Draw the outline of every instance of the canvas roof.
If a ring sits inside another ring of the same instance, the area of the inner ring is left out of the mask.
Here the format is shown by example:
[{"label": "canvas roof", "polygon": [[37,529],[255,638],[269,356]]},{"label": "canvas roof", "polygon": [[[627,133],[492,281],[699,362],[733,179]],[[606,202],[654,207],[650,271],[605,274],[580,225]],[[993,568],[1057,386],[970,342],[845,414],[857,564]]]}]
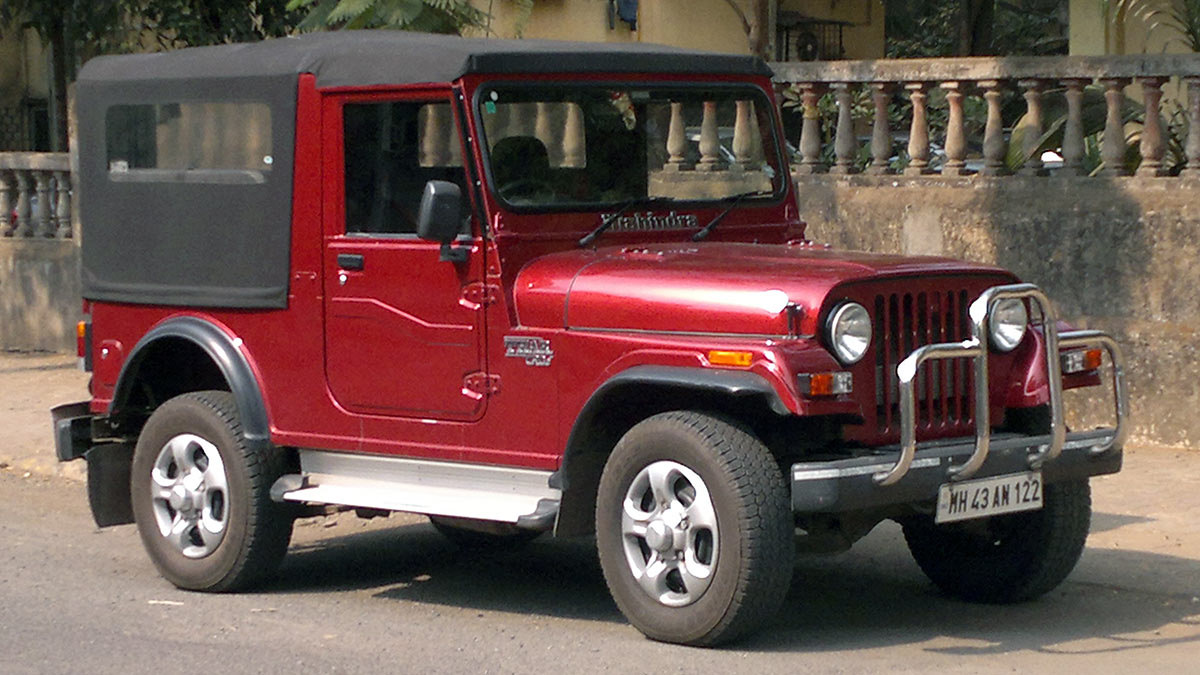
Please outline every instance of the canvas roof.
[{"label": "canvas roof", "polygon": [[469,73],[621,72],[743,74],[770,76],[771,70],[757,57],[707,52],[640,43],[598,43],[487,39],[384,30],[319,32],[253,43],[231,44],[167,52],[101,57],[89,61],[79,76],[81,81],[104,82],[174,79],[250,78],[279,76],[292,77],[299,73],[314,73],[319,87],[449,82]]}]

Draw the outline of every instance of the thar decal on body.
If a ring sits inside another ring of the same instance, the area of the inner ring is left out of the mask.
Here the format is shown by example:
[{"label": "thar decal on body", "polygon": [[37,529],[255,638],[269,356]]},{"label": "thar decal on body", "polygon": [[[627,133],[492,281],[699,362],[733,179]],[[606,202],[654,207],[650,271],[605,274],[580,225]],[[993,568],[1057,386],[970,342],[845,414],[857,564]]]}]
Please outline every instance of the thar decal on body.
[{"label": "thar decal on body", "polygon": [[549,366],[554,355],[549,340],[538,337],[527,337],[505,336],[504,340],[505,350],[505,356],[524,359],[526,365],[535,366]]}]

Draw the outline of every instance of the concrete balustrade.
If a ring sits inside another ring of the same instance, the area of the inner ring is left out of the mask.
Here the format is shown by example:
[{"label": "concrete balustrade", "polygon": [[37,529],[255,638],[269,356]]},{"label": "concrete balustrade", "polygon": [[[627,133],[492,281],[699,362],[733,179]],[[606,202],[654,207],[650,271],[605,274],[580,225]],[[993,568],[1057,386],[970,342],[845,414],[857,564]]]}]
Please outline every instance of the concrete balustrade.
[{"label": "concrete balustrade", "polygon": [[28,238],[69,239],[73,237],[71,218],[71,173],[68,153],[30,153],[0,152],[0,236],[7,238]]},{"label": "concrete balustrade", "polygon": [[[1134,86],[1130,96],[1143,102],[1145,112],[1136,149],[1141,159],[1137,172],[1139,176],[1162,177],[1176,172],[1166,163],[1167,135],[1162,121],[1164,86],[1173,78],[1180,78],[1190,131],[1183,141],[1187,160],[1180,174],[1186,176],[1200,172],[1200,54],[1102,57],[1024,57],[848,61],[772,64],[777,82],[797,88],[803,117],[796,176],[830,172],[843,175],[861,171],[877,175],[897,172],[888,161],[901,138],[899,130],[891,129],[887,114],[894,92],[902,91],[910,106],[907,122],[907,157],[902,174],[912,176],[1007,175],[1008,138],[1001,104],[1005,91],[1017,91],[1024,98],[1025,110],[1020,150],[1025,160],[1014,173],[1040,177],[1048,174],[1038,150],[1042,135],[1054,120],[1045,119],[1050,96],[1064,97],[1067,114],[1062,122],[1061,167],[1054,172],[1072,176],[1084,173],[1085,143],[1084,87],[1094,84],[1105,88],[1106,122],[1102,136],[1100,176],[1124,176],[1130,173],[1125,164],[1128,120],[1123,115],[1127,87]],[[869,93],[876,109],[871,123],[871,160],[863,167],[858,159],[858,136],[867,122],[850,119],[850,107],[857,92]],[[946,127],[941,139],[944,155],[937,170],[931,169],[930,94],[935,88],[944,92]],[[969,137],[965,118],[966,100],[973,97],[985,101],[987,116],[982,139]],[[834,130],[833,138],[821,138],[820,96],[832,90],[837,109],[836,120],[826,120]],[[832,168],[823,165],[830,149],[835,160]],[[967,170],[968,159],[980,159],[974,171]],[[971,145],[983,150],[974,157],[967,157]]]}]

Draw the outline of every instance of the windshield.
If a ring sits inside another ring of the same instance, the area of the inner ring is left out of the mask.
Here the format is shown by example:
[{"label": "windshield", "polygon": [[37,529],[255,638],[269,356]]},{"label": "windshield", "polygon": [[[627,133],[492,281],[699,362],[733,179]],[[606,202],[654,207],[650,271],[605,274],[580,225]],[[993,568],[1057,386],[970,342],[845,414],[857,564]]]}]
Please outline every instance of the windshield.
[{"label": "windshield", "polygon": [[640,200],[691,202],[714,201],[749,193],[777,195],[783,192],[786,177],[777,153],[769,102],[763,92],[751,87],[633,87],[566,85],[554,87],[498,84],[482,90],[478,99],[488,154],[488,170],[493,192],[511,207],[603,208]]}]

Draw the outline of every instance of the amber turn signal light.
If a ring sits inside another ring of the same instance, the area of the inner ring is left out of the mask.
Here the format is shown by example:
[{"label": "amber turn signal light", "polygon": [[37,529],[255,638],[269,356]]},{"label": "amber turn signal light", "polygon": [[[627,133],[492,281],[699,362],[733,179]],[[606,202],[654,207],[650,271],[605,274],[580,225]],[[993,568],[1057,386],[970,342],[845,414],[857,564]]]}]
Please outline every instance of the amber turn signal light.
[{"label": "amber turn signal light", "polygon": [[1060,357],[1061,373],[1067,375],[1096,370],[1100,368],[1102,361],[1102,349],[1088,349],[1086,350],[1076,350],[1063,353]]},{"label": "amber turn signal light", "polygon": [[851,393],[853,389],[853,378],[851,372],[831,372],[827,373],[819,373],[803,374],[798,377],[799,390],[802,395],[810,397],[843,395]]}]

